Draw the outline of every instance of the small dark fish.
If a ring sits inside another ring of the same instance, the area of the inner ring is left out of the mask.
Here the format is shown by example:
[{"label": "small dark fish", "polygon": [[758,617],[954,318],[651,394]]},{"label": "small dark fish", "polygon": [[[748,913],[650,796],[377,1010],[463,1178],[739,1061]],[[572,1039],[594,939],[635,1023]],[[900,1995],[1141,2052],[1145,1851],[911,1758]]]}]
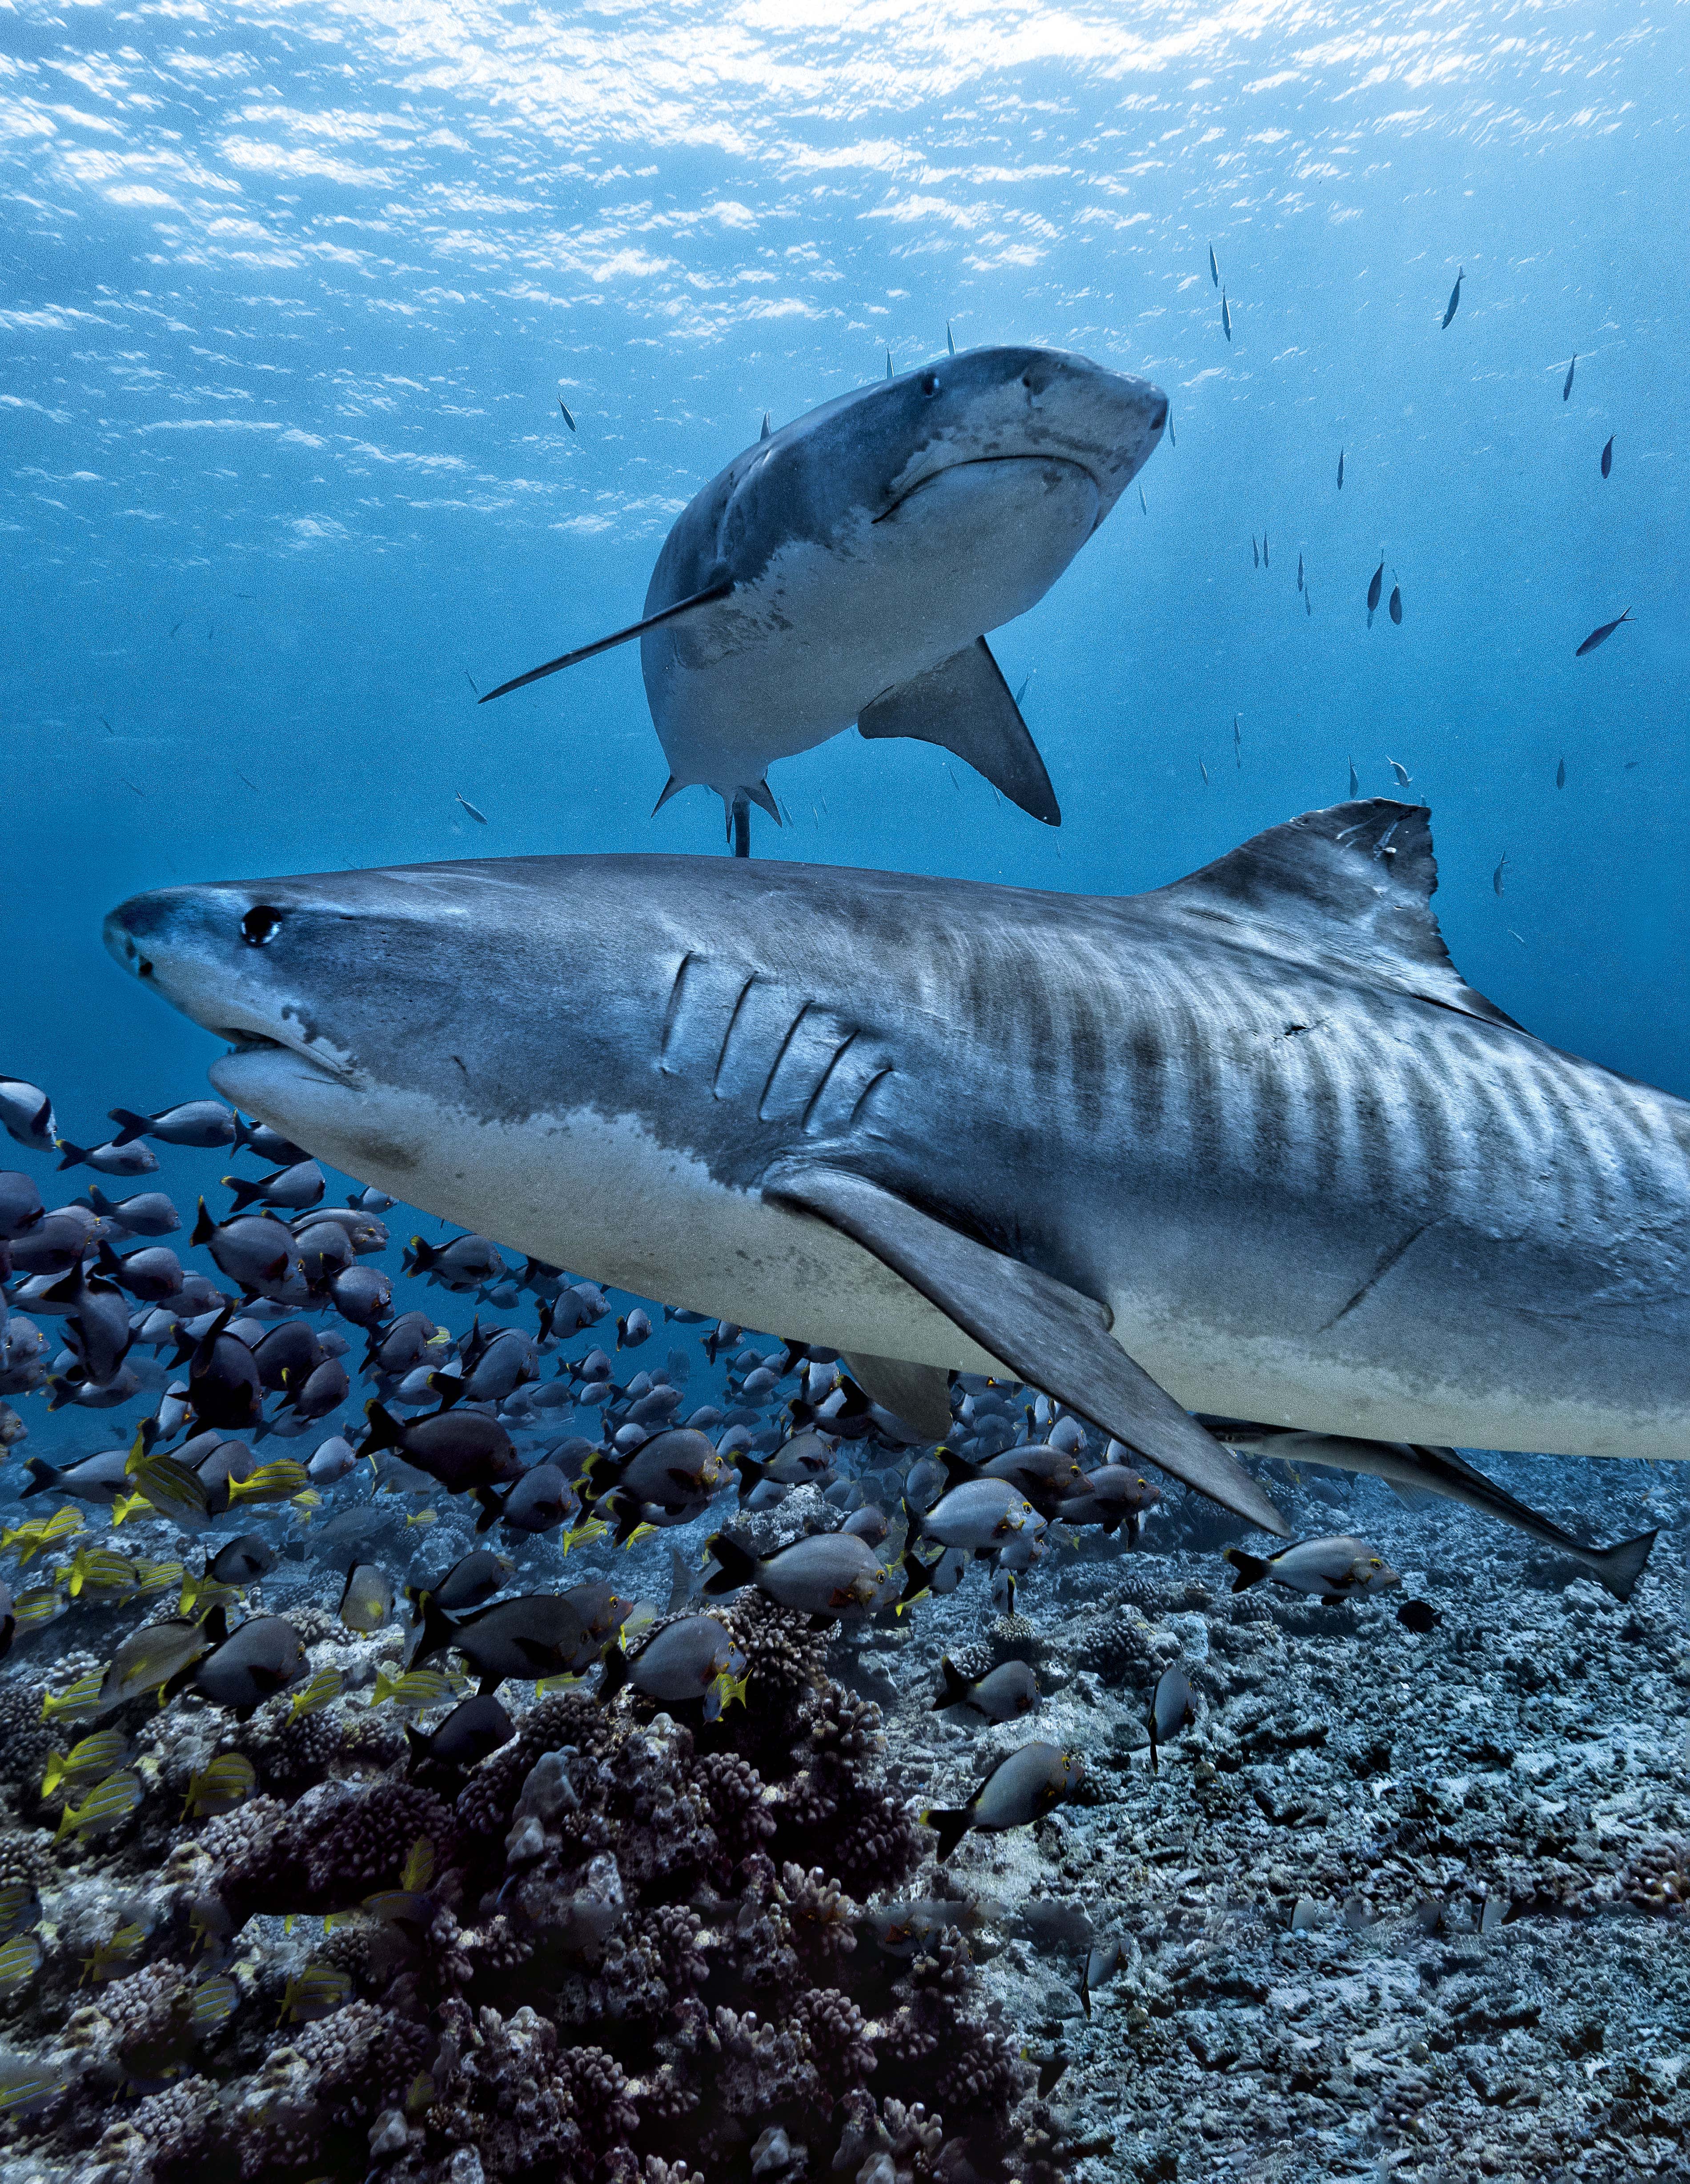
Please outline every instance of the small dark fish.
[{"label": "small dark fish", "polygon": [[307,1158],[255,1180],[232,1176],[222,1178],[223,1184],[235,1193],[235,1202],[231,1213],[231,1219],[254,1204],[263,1204],[297,1212],[316,1206],[325,1195],[326,1181],[322,1170],[315,1161]]},{"label": "small dark fish", "polygon": [[466,1770],[510,1741],[516,1732],[510,1718],[495,1695],[490,1694],[465,1698],[431,1734],[407,1724],[405,1733],[412,1763],[425,1760]]},{"label": "small dark fish", "polygon": [[1299,551],[1297,565],[1297,586],[1299,593],[1302,593],[1304,588],[1304,566],[1302,554]]},{"label": "small dark fish", "polygon": [[1255,536],[1252,532],[1252,566],[1259,570],[1260,565],[1260,557]]},{"label": "small dark fish", "polygon": [[1139,496],[1141,500],[1141,510],[1147,515],[1147,504],[1146,500],[1141,483],[1139,487]]},{"label": "small dark fish", "polygon": [[1431,1604],[1421,1601],[1408,1601],[1402,1603],[1397,1611],[1397,1618],[1402,1626],[1415,1635],[1425,1635],[1432,1630],[1438,1619],[1437,1612]]},{"label": "small dark fish", "polygon": [[678,1704],[706,1699],[719,1675],[733,1681],[745,1674],[748,1659],[717,1617],[695,1613],[667,1625],[633,1655],[616,1646],[605,1652],[600,1697],[608,1698],[626,1684],[657,1702]]},{"label": "small dark fish", "polygon": [[938,1860],[944,1863],[971,1828],[995,1833],[1034,1823],[1074,1792],[1084,1775],[1082,1761],[1051,1743],[1037,1741],[1019,1748],[1000,1763],[962,1808],[926,1808],[918,1818],[939,1835]]},{"label": "small dark fish", "polygon": [[1412,785],[1412,777],[1404,766],[1387,755],[1387,763],[1391,766],[1398,786],[1406,788]]},{"label": "small dark fish", "polygon": [[280,1617],[261,1617],[247,1621],[194,1667],[180,1671],[172,1680],[178,1688],[189,1682],[207,1698],[233,1711],[238,1719],[245,1719],[265,1701],[293,1683],[304,1661],[304,1646],[293,1624]]},{"label": "small dark fish", "polygon": [[1209,784],[1210,777],[1205,763],[1201,758],[1199,761],[1200,771],[1205,788]]},{"label": "small dark fish", "polygon": [[1229,303],[1226,292],[1223,290],[1223,304],[1222,320],[1226,339],[1230,343],[1232,338],[1232,325]]},{"label": "small dark fish", "polygon": [[1611,435],[1602,450],[1600,460],[1601,476],[1605,480],[1610,476],[1612,466],[1614,440]]},{"label": "small dark fish", "polygon": [[1336,479],[1337,489],[1341,490],[1344,482],[1345,467],[1345,451],[1341,448]]},{"label": "small dark fish", "polygon": [[1558,789],[1565,788],[1566,776],[1565,758],[1561,757],[1558,763],[1555,779],[1555,784]]},{"label": "small dark fish", "polygon": [[1381,555],[1381,561],[1371,577],[1367,593],[1367,604],[1369,620],[1378,606],[1381,596],[1385,564]]},{"label": "small dark fish", "polygon": [[1581,643],[1576,649],[1575,657],[1584,656],[1601,645],[1623,623],[1630,620],[1629,607],[1620,616],[1596,628]]},{"label": "small dark fish", "polygon": [[819,1534],[801,1539],[767,1558],[759,1558],[724,1534],[713,1536],[707,1543],[718,1567],[705,1585],[705,1593],[715,1597],[753,1584],[781,1605],[812,1614],[834,1615],[843,1608],[867,1606],[884,1583],[889,1573],[867,1543],[852,1535]]},{"label": "small dark fish", "polygon": [[416,1610],[414,1623],[421,1624],[426,1605],[432,1601],[438,1609],[457,1613],[482,1605],[499,1592],[509,1580],[514,1566],[509,1558],[486,1549],[477,1549],[462,1557],[431,1587],[406,1589]]},{"label": "small dark fish", "polygon": [[1268,534],[1263,532],[1262,543],[1262,562],[1264,568],[1270,566]]},{"label": "small dark fish", "polygon": [[1208,254],[1213,285],[1218,288],[1219,285],[1217,258],[1212,244]]},{"label": "small dark fish", "polygon": [[962,1675],[948,1656],[940,1661],[941,1691],[934,1702],[934,1712],[956,1707],[967,1708],[994,1724],[1017,1719],[1037,1708],[1040,1696],[1036,1674],[1027,1663],[1013,1660],[972,1681]]},{"label": "small dark fish", "polygon": [[1506,853],[1503,853],[1493,872],[1493,890],[1499,898],[1503,894],[1503,872],[1509,860]]},{"label": "small dark fish", "polygon": [[947,320],[946,325],[947,343],[947,353],[953,357],[957,354],[951,322]]},{"label": "small dark fish", "polygon": [[1176,1662],[1163,1671],[1154,1689],[1147,1717],[1152,1771],[1159,1771],[1159,1747],[1196,1720],[1196,1702],[1190,1680],[1183,1667]]},{"label": "small dark fish", "polygon": [[517,1478],[522,1468],[507,1431],[490,1414],[477,1411],[443,1410],[403,1424],[372,1399],[365,1407],[371,1427],[359,1453],[365,1456],[392,1448],[408,1463],[435,1478],[450,1492],[458,1493],[502,1484]]},{"label": "small dark fish", "polygon": [[1235,713],[1234,731],[1233,736],[1236,767],[1241,771],[1241,747],[1240,716]]},{"label": "small dark fish", "polygon": [[559,400],[561,412],[566,425],[572,433],[577,432],[578,428],[573,416],[560,394]]},{"label": "small dark fish", "polygon": [[204,1100],[183,1103],[148,1116],[122,1109],[109,1110],[109,1118],[122,1125],[114,1144],[122,1145],[138,1136],[149,1136],[165,1143],[184,1147],[215,1148],[233,1142],[236,1134],[235,1115],[220,1101]]},{"label": "small dark fish", "polygon": [[275,1566],[276,1557],[273,1549],[257,1534],[245,1534],[236,1538],[208,1559],[204,1576],[217,1585],[233,1586],[248,1585],[262,1578]]},{"label": "small dark fish", "polygon": [[1177,448],[1177,440],[1174,435],[1171,404],[1167,413],[1167,431],[1170,446]]},{"label": "small dark fish", "polygon": [[1392,624],[1400,627],[1403,620],[1403,608],[1400,582],[1393,581],[1393,588],[1389,599],[1388,609]]},{"label": "small dark fish", "polygon": [[1464,273],[1464,269],[1459,269],[1457,278],[1450,294],[1447,309],[1442,320],[1442,328],[1447,330],[1456,314],[1459,303],[1461,288]]},{"label": "small dark fish", "polygon": [[395,1589],[388,1575],[374,1563],[359,1563],[349,1571],[337,1610],[342,1622],[350,1630],[366,1634],[382,1627],[392,1613]]},{"label": "small dark fish", "polygon": [[466,679],[469,683],[472,692],[479,697],[478,686],[475,684],[473,679],[466,669],[465,671]]},{"label": "small dark fish", "polygon": [[1577,359],[1576,352],[1570,364],[1564,383],[1563,393],[1564,404],[1569,399],[1573,384]]},{"label": "small dark fish", "polygon": [[489,823],[486,816],[481,811],[459,793],[455,792],[455,799],[473,820],[484,826]]}]

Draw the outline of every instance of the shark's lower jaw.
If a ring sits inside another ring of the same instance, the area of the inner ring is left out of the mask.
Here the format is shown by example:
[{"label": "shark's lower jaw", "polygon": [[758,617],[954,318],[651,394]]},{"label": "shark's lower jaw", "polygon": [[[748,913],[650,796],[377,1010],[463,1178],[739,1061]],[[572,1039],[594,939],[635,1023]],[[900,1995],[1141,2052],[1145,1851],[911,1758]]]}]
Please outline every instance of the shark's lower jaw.
[{"label": "shark's lower jaw", "polygon": [[906,507],[917,497],[940,482],[956,478],[959,473],[1012,472],[1024,465],[1045,470],[1061,469],[1076,473],[1076,482],[1083,478],[1100,494],[1102,490],[1096,477],[1086,465],[1066,456],[1029,453],[1008,455],[977,457],[940,465],[928,471],[896,495],[873,521],[877,524],[888,521]]}]

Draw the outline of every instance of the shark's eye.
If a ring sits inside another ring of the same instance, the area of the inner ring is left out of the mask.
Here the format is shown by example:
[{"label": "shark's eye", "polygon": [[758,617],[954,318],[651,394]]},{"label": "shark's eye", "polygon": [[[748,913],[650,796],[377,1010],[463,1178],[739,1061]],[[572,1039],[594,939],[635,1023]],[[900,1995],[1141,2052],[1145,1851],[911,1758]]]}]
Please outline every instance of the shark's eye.
[{"label": "shark's eye", "polygon": [[920,383],[921,391],[923,394],[930,397],[937,394],[940,391],[940,382],[936,373],[929,371],[923,375]]},{"label": "shark's eye", "polygon": [[282,922],[282,913],[272,906],[260,903],[251,907],[243,918],[241,929],[243,939],[248,945],[259,946],[266,944],[275,935]]}]

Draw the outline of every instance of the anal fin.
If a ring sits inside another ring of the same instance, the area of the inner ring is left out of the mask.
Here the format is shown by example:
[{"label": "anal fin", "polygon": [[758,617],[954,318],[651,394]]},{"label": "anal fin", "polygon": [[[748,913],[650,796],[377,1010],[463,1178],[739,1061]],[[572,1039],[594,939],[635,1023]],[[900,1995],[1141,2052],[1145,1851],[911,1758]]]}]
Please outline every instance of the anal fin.
[{"label": "anal fin", "polygon": [[860,1175],[831,1167],[777,1171],[763,1183],[764,1197],[812,1214],[855,1240],[933,1303],[972,1340],[1025,1381],[1062,1402],[1178,1479],[1277,1536],[1289,1536],[1290,1528],[1269,1499],[1241,1465],[1123,1350],[1110,1334],[1110,1315],[1099,1302],[959,1232]]},{"label": "anal fin", "polygon": [[984,637],[932,669],[877,696],[859,716],[858,729],[865,738],[907,738],[935,744],[961,758],[1023,810],[1046,824],[1061,825],[1061,813],[1046,769],[987,644]]},{"label": "anal fin", "polygon": [[873,1401],[890,1412],[924,1439],[939,1440],[950,1432],[952,1423],[947,1376],[937,1368],[853,1351],[844,1358],[852,1378]]}]

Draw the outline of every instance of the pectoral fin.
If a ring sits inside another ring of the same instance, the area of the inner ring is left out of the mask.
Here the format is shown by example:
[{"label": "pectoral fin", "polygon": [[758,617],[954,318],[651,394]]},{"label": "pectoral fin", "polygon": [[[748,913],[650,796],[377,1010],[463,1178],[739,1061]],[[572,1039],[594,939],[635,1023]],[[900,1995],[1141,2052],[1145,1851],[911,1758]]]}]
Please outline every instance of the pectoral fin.
[{"label": "pectoral fin", "polygon": [[960,1233],[864,1178],[838,1168],[805,1168],[779,1173],[765,1182],[764,1196],[814,1215],[855,1240],[927,1298],[971,1339],[1020,1376],[1177,1479],[1219,1502],[1249,1523],[1286,1538],[1291,1529],[1268,1497],[1230,1455],[1130,1358],[1109,1334],[1110,1315],[1097,1301]]},{"label": "pectoral fin", "polygon": [[939,1440],[950,1432],[952,1424],[947,1375],[934,1368],[856,1352],[846,1355],[845,1362],[852,1377],[871,1399],[927,1440]]},{"label": "pectoral fin", "polygon": [[577,649],[502,684],[480,696],[477,703],[486,704],[518,688],[641,637],[644,633],[694,610],[728,596],[734,588],[731,577],[648,616],[611,635]]},{"label": "pectoral fin", "polygon": [[935,667],[880,694],[862,712],[857,725],[864,738],[906,738],[929,742],[953,752],[1030,816],[1052,826],[1061,825],[1061,813],[1045,766],[984,637]]}]

